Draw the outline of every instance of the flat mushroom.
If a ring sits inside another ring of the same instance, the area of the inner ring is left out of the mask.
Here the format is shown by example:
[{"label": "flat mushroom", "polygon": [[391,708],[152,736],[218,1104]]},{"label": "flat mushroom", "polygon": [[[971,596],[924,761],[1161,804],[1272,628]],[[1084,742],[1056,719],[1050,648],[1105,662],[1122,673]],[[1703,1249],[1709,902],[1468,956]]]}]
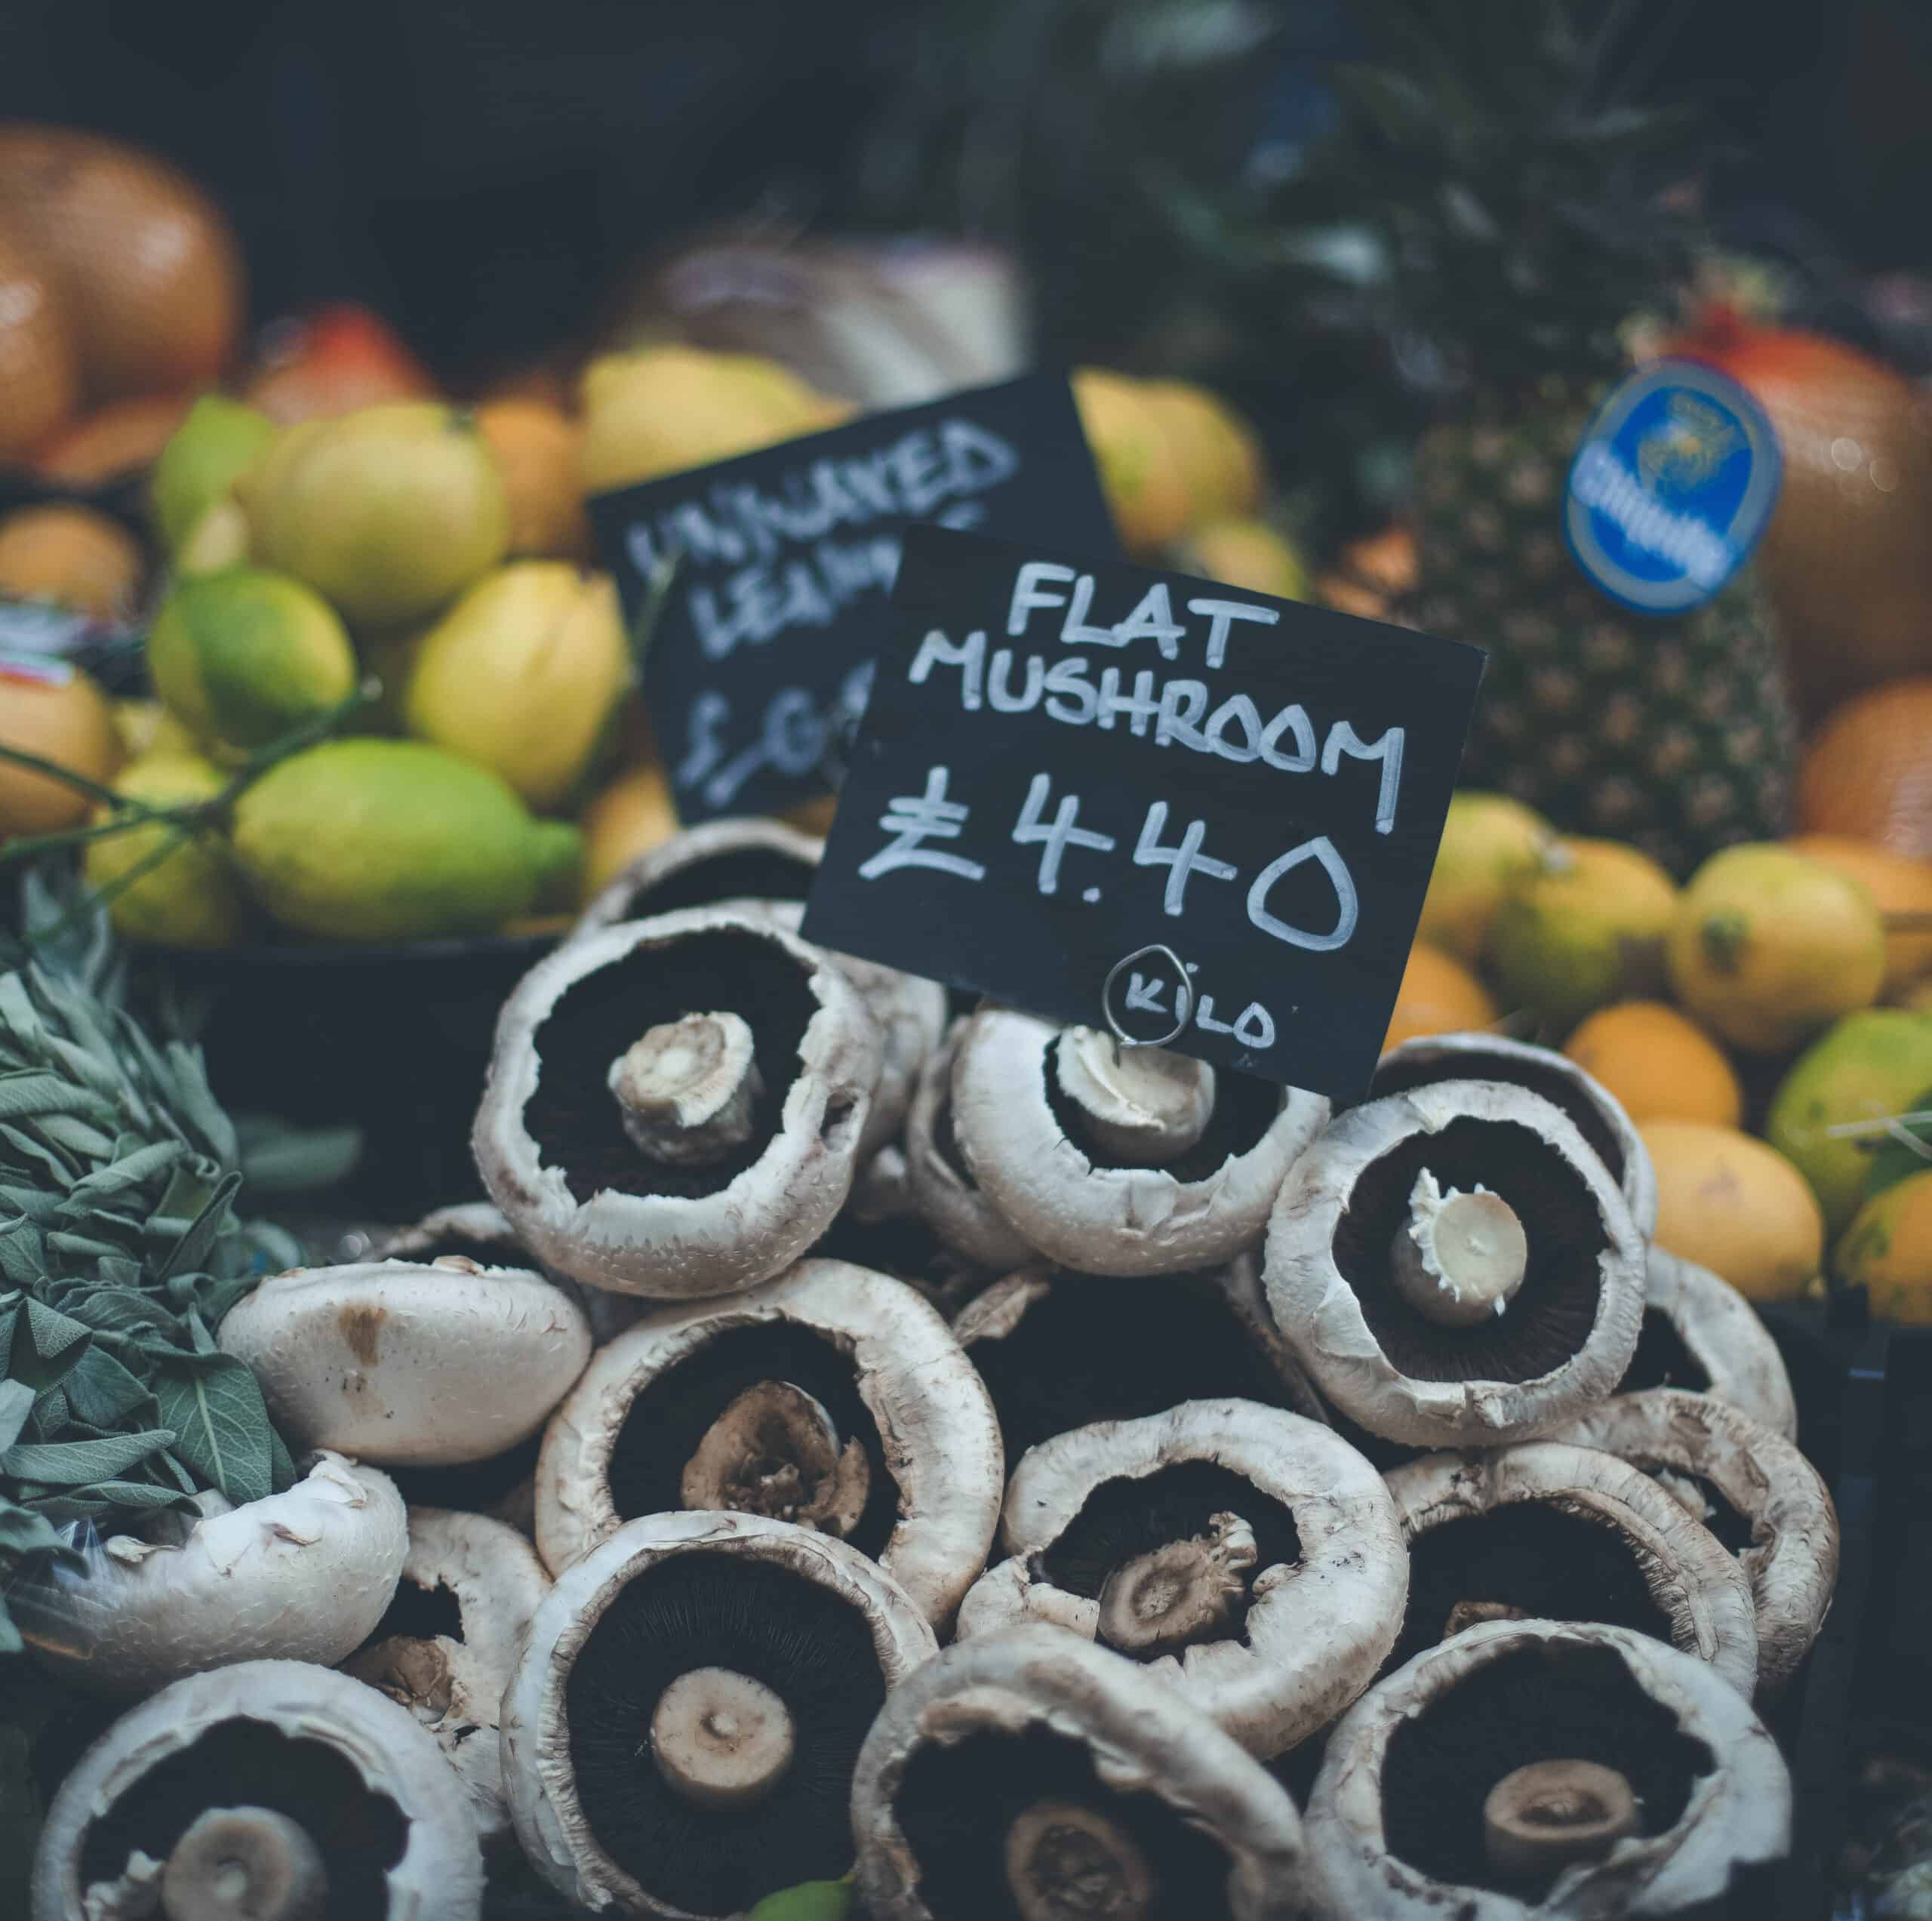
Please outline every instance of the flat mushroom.
[{"label": "flat mushroom", "polygon": [[1565,1113],[1620,1186],[1639,1232],[1647,1237],[1655,1233],[1660,1199],[1651,1158],[1634,1122],[1609,1090],[1576,1063],[1555,1050],[1480,1031],[1420,1037],[1404,1042],[1382,1057],[1372,1083],[1371,1098],[1380,1098],[1446,1080],[1494,1080],[1521,1087],[1549,1101]]},{"label": "flat mushroom", "polygon": [[160,1914],[177,1921],[471,1921],[481,1913],[485,1879],[477,1833],[463,1787],[432,1741],[404,1709],[349,1676],[304,1661],[249,1661],[177,1680],[113,1722],[66,1778],[48,1809],[32,1867],[32,1921],[134,1921]]},{"label": "flat mushroom", "polygon": [[948,1317],[995,1278],[995,1274],[949,1244],[924,1217],[914,1201],[903,1146],[896,1144],[881,1149],[860,1171],[844,1209],[811,1251],[814,1258],[835,1259],[891,1275],[915,1287],[928,1301]]},{"label": "flat mushroom", "polygon": [[1605,1622],[1649,1634],[1706,1662],[1748,1699],[1755,1683],[1759,1653],[1750,1582],[1740,1564],[1713,1534],[1647,1474],[1607,1452],[1566,1442],[1536,1441],[1482,1453],[1437,1453],[1391,1471],[1386,1478],[1409,1550],[1407,1611],[1389,1664],[1392,1667],[1478,1621],[1521,1617]]},{"label": "flat mushroom", "polygon": [[580,1373],[592,1350],[589,1325],[574,1298],[534,1270],[485,1267],[459,1255],[421,1264],[393,1260],[296,1270],[265,1279],[229,1313],[218,1331],[219,1346],[249,1363],[283,1432],[306,1447],[331,1447],[386,1466],[433,1466],[476,1462],[503,1452],[535,1431]]},{"label": "flat mushroom", "polygon": [[953,1645],[895,1689],[866,1741],[853,1787],[852,1821],[858,1839],[857,1892],[865,1913],[880,1921],[983,1921],[1015,1913],[1023,1921],[1297,1921],[1321,1911],[1294,1802],[1239,1745],[1130,1661],[1051,1628],[1033,1625]]},{"label": "flat mushroom", "polygon": [[1269,1228],[1264,1273],[1271,1315],[1328,1402],[1371,1434],[1422,1446],[1488,1445],[1540,1432],[1612,1391],[1634,1355],[1643,1316],[1644,1245],[1619,1189],[1567,1116],[1540,1096],[1499,1082],[1443,1082],[1371,1102],[1342,1115],[1287,1174]]},{"label": "flat mushroom", "polygon": [[472,1143],[486,1187],[539,1260],[587,1285],[667,1300],[708,1297],[757,1285],[798,1259],[832,1224],[852,1186],[880,1063],[879,1033],[854,989],[829,959],[767,922],[718,910],[688,910],[613,926],[567,944],[527,974],[504,1008]]},{"label": "flat mushroom", "polygon": [[1319,1423],[1252,1402],[1223,1399],[1187,1402],[1157,1417],[1073,1430],[1029,1451],[1014,1473],[1004,1510],[1003,1540],[1010,1557],[983,1575],[961,1608],[958,1635],[966,1641],[1031,1620],[1066,1629],[1144,1663],[1255,1756],[1271,1759],[1327,1724],[1375,1677],[1400,1628],[1409,1572],[1392,1501],[1374,1468]]},{"label": "flat mushroom", "polygon": [[906,1187],[913,1205],[937,1236],[968,1260],[995,1273],[1004,1273],[1037,1258],[1035,1251],[982,1191],[958,1144],[953,1107],[954,1072],[960,1040],[971,1024],[964,1018],[955,1022],[921,1068],[908,1113],[904,1138]]},{"label": "flat mushroom", "polygon": [[343,1670],[398,1701],[431,1734],[469,1791],[480,1832],[487,1842],[507,1836],[510,1824],[503,1790],[497,1736],[500,1704],[531,1618],[551,1582],[528,1542],[501,1522],[472,1514],[413,1507],[408,1514],[408,1551],[395,1597],[366,1643],[340,1664]]},{"label": "flat mushroom", "polygon": [[955,1314],[952,1330],[991,1393],[1010,1458],[1069,1429],[1160,1414],[1182,1401],[1222,1398],[1255,1401],[1321,1419],[1322,1412],[1304,1371],[1267,1319],[1253,1255],[1204,1274],[1138,1277],[1097,1277],[1041,1264],[1023,1267],[986,1286]]},{"label": "flat mushroom", "polygon": [[1110,1036],[1088,1027],[1059,1029],[1028,1015],[995,1008],[973,1016],[960,1039],[952,1077],[954,1127],[961,1158],[986,1199],[1028,1243],[1062,1265],[1097,1274],[1164,1274],[1218,1266],[1260,1242],[1282,1178],[1327,1121],[1329,1104],[1318,1096],[1234,1073],[1217,1076],[1205,1064],[1157,1048],[1115,1050]]},{"label": "flat mushroom", "polygon": [[1775,1742],[1745,1699],[1703,1664],[1648,1637],[1616,1627],[1524,1620],[1481,1624],[1423,1654],[1365,1694],[1332,1733],[1305,1818],[1309,1850],[1327,1889],[1327,1913],[1394,1921],[1580,1921],[1774,1912],[1780,1864],[1790,1849],[1792,1784]]},{"label": "flat mushroom", "polygon": [[532,1622],[528,1642],[503,1706],[501,1759],[517,1835],[531,1862],[566,1899],[590,1909],[691,1921],[736,1914],[771,1892],[844,1873],[852,1863],[848,1806],[857,1754],[888,1691],[937,1650],[932,1630],[911,1598],[876,1565],[836,1539],[760,1516],[690,1511],[632,1520],[562,1572]]},{"label": "flat mushroom", "polygon": [[1653,1476],[1737,1557],[1749,1580],[1755,1606],[1758,1655],[1757,1699],[1769,1703],[1783,1693],[1818,1632],[1832,1601],[1838,1562],[1838,1523],[1829,1488],[1795,1444],[1734,1405],[1680,1389],[1660,1388],[1614,1396],[1574,1418],[1550,1438],[1609,1452]]},{"label": "flat mushroom", "polygon": [[808,1259],[770,1282],[727,1300],[660,1310],[599,1352],[547,1428],[537,1479],[537,1544],[548,1566],[558,1571],[632,1517],[684,1507],[758,1513],[817,1528],[875,1558],[936,1625],[947,1624],[986,1559],[998,1522],[1004,1475],[1000,1430],[984,1386],[943,1319],[905,1283],[840,1262]]},{"label": "flat mushroom", "polygon": [[269,1658],[334,1664],[368,1636],[392,1599],[404,1564],[408,1541],[404,1504],[392,1482],[379,1470],[324,1452],[288,1491],[237,1507],[211,1491],[196,1498],[197,1513],[154,1515],[140,1536],[111,1535],[78,1573],[56,1565],[44,1579],[19,1582],[8,1596],[12,1613],[41,1661],[64,1680],[97,1692],[125,1697],[146,1692],[201,1670]]},{"label": "flat mushroom", "polygon": [[1620,1393],[1663,1387],[1681,1387],[1730,1403],[1790,1440],[1797,1438],[1796,1404],[1790,1378],[1775,1340],[1750,1302],[1734,1287],[1712,1272],[1652,1245],[1648,1251],[1644,1322],[1635,1354],[1617,1388]]}]

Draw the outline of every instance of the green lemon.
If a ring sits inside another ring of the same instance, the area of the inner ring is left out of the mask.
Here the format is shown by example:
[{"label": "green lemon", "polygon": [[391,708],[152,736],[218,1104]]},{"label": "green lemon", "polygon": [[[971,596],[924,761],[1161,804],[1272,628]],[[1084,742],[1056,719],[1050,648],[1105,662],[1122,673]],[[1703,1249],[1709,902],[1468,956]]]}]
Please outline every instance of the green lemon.
[{"label": "green lemon", "polygon": [[[175,830],[157,822],[88,843],[84,860],[84,875],[90,889],[109,894],[109,917],[117,931],[131,942],[204,950],[229,946],[246,932],[249,916],[247,903],[224,847],[212,833],[177,837]],[[113,783],[115,793],[158,808],[205,802],[222,790],[225,777],[220,769],[195,754],[166,750],[152,753],[125,767]],[[173,839],[174,848],[131,882],[125,878]]]},{"label": "green lemon", "polygon": [[1780,1085],[1766,1116],[1765,1137],[1803,1173],[1820,1201],[1830,1231],[1835,1236],[1850,1222],[1868,1193],[1874,1162],[1890,1138],[1882,1130],[1835,1136],[1832,1128],[1881,1122],[1887,1117],[1914,1111],[1932,1080],[1932,1017],[1903,1009],[1869,1009],[1840,1018],[1798,1058]]},{"label": "green lemon", "polygon": [[243,567],[179,581],[163,604],[150,632],[147,651],[149,672],[165,705],[202,740],[231,757],[243,757],[343,702],[356,685],[357,669],[352,645],[342,623],[325,602],[300,582],[257,568]]},{"label": "green lemon", "polygon": [[855,1896],[852,1879],[849,1876],[839,1880],[809,1882],[764,1898],[749,1911],[746,1921],[844,1921],[855,1913]]},{"label": "green lemon", "polygon": [[486,932],[528,911],[548,880],[577,858],[581,840],[574,825],[534,819],[512,789],[495,774],[427,743],[369,737],[327,741],[279,763],[243,793],[235,806],[231,845],[255,897],[280,924],[303,933],[343,940],[398,940]]},{"label": "green lemon", "polygon": [[1555,836],[1548,822],[1527,806],[1503,794],[1465,790],[1451,798],[1419,925],[1418,936],[1472,967],[1480,962],[1491,921],[1512,888],[1531,875]]},{"label": "green lemon", "polygon": [[214,393],[199,398],[157,457],[150,479],[152,506],[162,542],[174,555],[213,506],[229,499],[235,484],[261,457],[276,437],[277,427],[266,414]]}]

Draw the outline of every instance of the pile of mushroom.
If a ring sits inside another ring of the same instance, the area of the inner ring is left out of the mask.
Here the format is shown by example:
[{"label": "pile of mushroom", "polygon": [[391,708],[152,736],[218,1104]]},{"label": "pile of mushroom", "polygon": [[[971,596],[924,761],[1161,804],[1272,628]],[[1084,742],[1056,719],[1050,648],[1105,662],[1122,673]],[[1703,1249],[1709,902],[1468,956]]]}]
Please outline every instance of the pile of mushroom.
[{"label": "pile of mushroom", "polygon": [[991,1005],[949,1021],[945,990],[805,943],[798,931],[819,843],[776,822],[725,821],[681,834],[618,878],[505,1005],[472,1138],[487,1195],[374,1239],[366,1259],[266,1279],[219,1328],[306,1459],[290,1492],[240,1509],[159,1515],[14,1602],[38,1660],[103,1695],[152,1697],[108,1731],[61,1792],[37,1860],[35,1921],[468,1919],[487,1867],[544,1913],[734,1917],[801,1882],[851,1921],[1353,1921],[1361,1916],[1673,1915],[1746,1888],[1786,1842],[1789,1793],[1775,1746],[1752,1713],[1789,1687],[1831,1599],[1837,1526],[1825,1487],[1795,1446],[1795,1405],[1776,1343],[1725,1283],[1650,1245],[1657,1191],[1641,1141],[1614,1099],[1560,1055],[1483,1035],[1407,1044],[1356,1108]]}]

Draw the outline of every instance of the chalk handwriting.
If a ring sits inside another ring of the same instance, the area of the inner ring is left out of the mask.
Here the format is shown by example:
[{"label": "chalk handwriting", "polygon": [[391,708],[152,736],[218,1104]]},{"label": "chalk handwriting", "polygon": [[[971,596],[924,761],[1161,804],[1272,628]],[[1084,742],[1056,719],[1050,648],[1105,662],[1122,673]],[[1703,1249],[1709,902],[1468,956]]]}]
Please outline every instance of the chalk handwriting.
[{"label": "chalk handwriting", "polygon": [[936,765],[930,768],[923,795],[893,798],[878,825],[895,839],[859,867],[860,876],[871,881],[900,868],[913,867],[931,869],[976,882],[984,878],[983,864],[924,846],[928,839],[957,839],[971,811],[966,805],[947,799],[948,768]]}]

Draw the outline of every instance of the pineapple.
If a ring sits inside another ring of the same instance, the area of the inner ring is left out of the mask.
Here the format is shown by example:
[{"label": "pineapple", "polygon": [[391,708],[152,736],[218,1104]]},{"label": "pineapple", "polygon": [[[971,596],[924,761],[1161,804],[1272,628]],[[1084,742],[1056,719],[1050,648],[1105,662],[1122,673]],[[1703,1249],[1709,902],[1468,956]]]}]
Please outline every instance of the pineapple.
[{"label": "pineapple", "polygon": [[1675,129],[1663,119],[1593,98],[1595,60],[1572,0],[1524,8],[1518,0],[1367,0],[1362,13],[1390,58],[1389,69],[1346,70],[1338,82],[1355,110],[1359,143],[1349,159],[1375,199],[1402,323],[1429,340],[1467,383],[1460,417],[1432,429],[1416,451],[1411,509],[1419,577],[1401,614],[1424,630],[1484,645],[1490,659],[1462,777],[1521,799],[1565,830],[1632,842],[1681,876],[1720,845],[1785,831],[1796,748],[1795,724],[1767,606],[1748,568],[1715,599],[1687,614],[1664,617],[1632,611],[1598,590],[1567,550],[1561,523],[1567,468],[1596,407],[1629,367],[1622,333],[1635,316],[1666,303],[1688,278],[1700,239],[1692,220],[1657,203],[1651,163]]}]

